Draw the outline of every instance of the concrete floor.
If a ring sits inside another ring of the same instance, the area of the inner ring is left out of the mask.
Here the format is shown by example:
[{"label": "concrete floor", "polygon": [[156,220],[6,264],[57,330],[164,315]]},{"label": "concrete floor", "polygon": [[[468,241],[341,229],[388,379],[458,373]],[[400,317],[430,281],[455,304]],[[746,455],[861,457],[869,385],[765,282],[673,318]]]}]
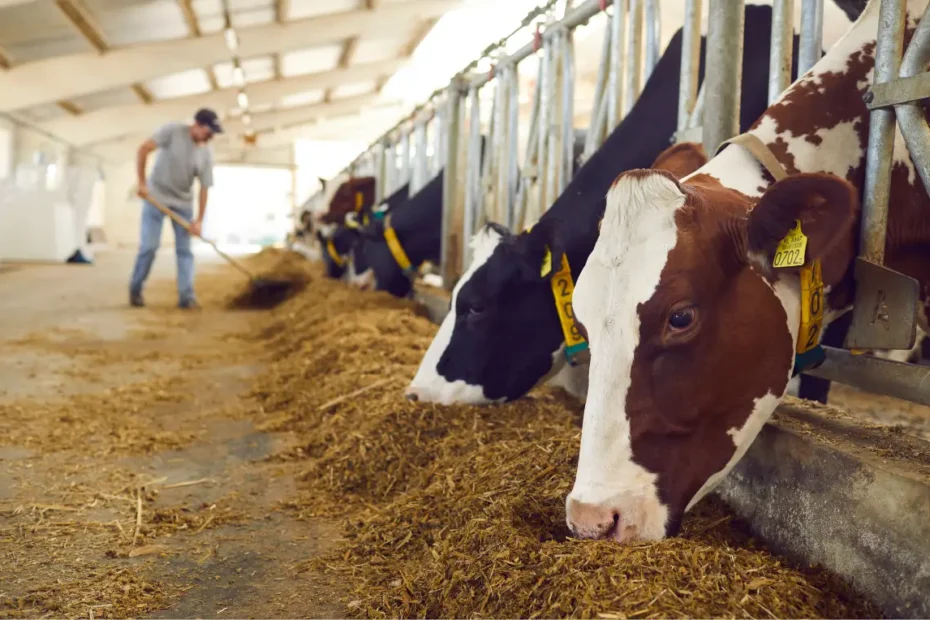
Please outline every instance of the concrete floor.
[{"label": "concrete floor", "polygon": [[[173,257],[169,250],[159,255],[146,293],[147,309],[127,307],[127,282],[133,259],[131,252],[100,252],[94,265],[3,265],[0,280],[0,548],[0,616],[25,605],[26,616],[71,615],[102,617],[123,609],[128,593],[107,590],[99,575],[129,568],[160,586],[166,597],[140,614],[130,607],[123,612],[158,617],[303,617],[344,615],[337,591],[300,565],[331,547],[339,527],[321,520],[297,518],[280,507],[295,493],[297,472],[291,465],[262,461],[291,442],[287,435],[260,432],[248,419],[250,379],[263,368],[246,343],[228,336],[248,330],[247,314],[226,312],[205,302],[204,311],[187,312],[176,309]],[[127,553],[144,545],[129,538],[138,516],[133,496],[147,497],[141,514],[146,546],[156,545],[158,551],[133,557]],[[154,524],[160,514],[182,515],[203,526],[172,530]],[[218,271],[216,258],[198,255],[199,283]],[[113,387],[140,393],[109,411],[124,396],[100,396]]]}]

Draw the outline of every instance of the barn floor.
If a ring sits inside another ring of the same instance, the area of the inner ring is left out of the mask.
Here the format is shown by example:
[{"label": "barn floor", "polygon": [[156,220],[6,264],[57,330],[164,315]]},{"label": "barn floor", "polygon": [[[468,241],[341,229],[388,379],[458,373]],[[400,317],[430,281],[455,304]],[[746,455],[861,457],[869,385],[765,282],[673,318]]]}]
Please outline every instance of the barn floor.
[{"label": "barn floor", "polygon": [[[377,320],[389,302],[345,292],[334,294],[333,309],[351,303],[373,323],[358,323],[356,339],[343,334],[345,359],[327,368],[326,351],[310,350],[316,360],[276,367],[258,341],[242,336],[256,331],[256,313],[223,311],[216,300],[239,282],[209,254],[198,257],[198,290],[206,309],[191,313],[175,309],[173,255],[161,254],[146,293],[147,309],[128,309],[125,286],[133,255],[117,251],[100,254],[94,266],[3,266],[0,270],[0,542],[0,617],[343,617],[366,609],[342,607],[358,583],[321,574],[314,559],[331,557],[344,532],[342,519],[313,516],[328,500],[308,500],[308,493],[349,489],[373,511],[367,516],[382,524],[394,510],[408,520],[404,501],[386,502],[398,493],[380,474],[394,477],[422,502],[436,502],[461,486],[418,488],[417,476],[446,461],[401,462],[382,472],[378,460],[411,441],[419,442],[423,423],[424,451],[436,441],[442,458],[455,460],[442,427],[449,426],[487,450],[512,449],[515,456],[525,451],[496,419],[503,414],[479,414],[449,410],[392,428],[397,388],[415,365],[433,329],[400,312],[402,326]],[[763,553],[732,534],[728,517],[712,513],[691,523],[699,531],[680,544],[700,553],[770,566]],[[930,428],[930,410],[838,387],[835,398],[853,413],[888,424],[905,423],[918,434]],[[364,418],[374,423],[326,458],[358,469],[336,479],[331,464],[327,478],[308,488],[306,457]],[[560,421],[522,439],[565,452],[565,462],[546,470],[550,496],[562,498],[575,437]],[[455,598],[422,581],[400,599],[382,598],[389,616],[435,604],[430,615],[455,615]],[[290,383],[318,393],[268,393],[268,384],[307,364],[330,384]],[[392,551],[408,570],[416,571],[421,561],[405,544],[434,534],[412,528]],[[362,565],[382,549],[356,532],[344,559]],[[670,606],[658,598],[648,595],[659,616],[674,608],[704,615],[731,607]],[[361,392],[365,394],[320,425],[315,416],[295,417],[297,411],[340,409]],[[565,408],[553,396],[541,395],[526,407]],[[359,357],[369,365],[347,377],[339,365]],[[850,607],[831,608],[829,591],[817,613],[848,615]],[[535,414],[518,404],[504,413],[535,422]],[[743,564],[720,569],[738,587]],[[393,571],[368,583],[394,588]],[[472,555],[461,570],[496,561]],[[267,378],[261,399],[250,392],[262,376]],[[455,566],[461,558],[436,555],[437,563]],[[523,589],[514,580],[500,585],[503,599],[511,597],[503,587]],[[539,561],[568,562],[562,551]],[[399,415],[411,415],[417,408],[402,403]],[[505,504],[512,488],[494,491]],[[711,571],[704,578],[718,584],[724,577]],[[789,589],[751,595],[782,597]],[[394,431],[398,439],[384,442],[385,429]],[[467,516],[469,496],[462,495],[461,511]],[[546,615],[565,615],[555,606]]]},{"label": "barn floor", "polygon": [[[285,433],[262,433],[248,420],[250,379],[263,367],[250,359],[250,343],[230,336],[248,330],[247,315],[210,309],[188,314],[174,308],[174,256],[160,254],[147,290],[147,309],[126,307],[126,281],[133,261],[130,253],[110,252],[99,255],[95,265],[5,266],[0,281],[0,503],[0,616],[268,617],[345,616],[338,602],[341,593],[314,581],[314,573],[293,568],[331,547],[338,536],[335,523],[298,518],[275,508],[295,491],[295,471],[287,464],[261,461],[293,440]],[[212,259],[198,256],[199,281],[209,281]]]}]

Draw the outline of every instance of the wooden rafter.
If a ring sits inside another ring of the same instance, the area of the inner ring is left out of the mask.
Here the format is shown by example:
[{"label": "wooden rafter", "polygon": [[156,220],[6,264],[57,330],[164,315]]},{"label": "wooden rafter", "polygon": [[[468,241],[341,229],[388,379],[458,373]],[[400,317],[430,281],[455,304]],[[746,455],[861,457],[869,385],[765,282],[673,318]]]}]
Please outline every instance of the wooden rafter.
[{"label": "wooden rafter", "polygon": [[438,18],[423,21],[414,33],[414,34],[402,50],[402,57],[410,57],[432,29],[438,21]]},{"label": "wooden rafter", "polygon": [[[102,54],[108,52],[110,48],[100,29],[96,24],[92,14],[82,0],[56,0],[56,4],[71,24],[96,51]],[[130,86],[143,103],[148,104],[155,100],[151,94],[142,84],[137,83]],[[58,102],[59,106],[67,110],[64,106],[72,106],[71,102]]]},{"label": "wooden rafter", "polygon": [[193,8],[192,0],[178,0],[178,4],[190,35],[194,37],[200,37],[202,34],[197,16]]},{"label": "wooden rafter", "polygon": [[[275,0],[275,21],[280,24],[285,23],[288,19],[291,4],[290,0]],[[280,53],[273,55],[273,69],[275,79],[283,79],[281,67],[282,62]]]},{"label": "wooden rafter", "polygon": [[[190,36],[194,38],[200,37],[203,35],[197,15],[194,9],[192,0],[177,0],[178,6],[181,12]],[[220,89],[214,67],[211,66],[204,69],[212,90],[216,91]]]},{"label": "wooden rafter", "polygon": [[[345,41],[343,48],[338,61],[338,68],[345,68],[350,65],[359,45],[359,37],[351,37]],[[330,88],[325,91],[324,96],[324,101],[328,102],[332,101],[334,89]]]},{"label": "wooden rafter", "polygon": [[57,101],[57,106],[69,114],[75,116],[79,115],[83,113],[83,109],[79,106],[73,102],[65,100]]}]

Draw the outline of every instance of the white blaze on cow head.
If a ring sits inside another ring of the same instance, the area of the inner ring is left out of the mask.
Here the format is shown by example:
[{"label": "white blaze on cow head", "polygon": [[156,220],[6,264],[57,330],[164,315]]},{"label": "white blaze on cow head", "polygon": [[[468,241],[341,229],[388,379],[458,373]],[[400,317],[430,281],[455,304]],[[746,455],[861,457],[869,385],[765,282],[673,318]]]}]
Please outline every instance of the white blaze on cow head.
[{"label": "white blaze on cow head", "polygon": [[576,482],[567,500],[567,522],[577,537],[652,540],[677,532],[684,511],[723,477],[744,453],[784,393],[793,369],[795,340],[800,319],[798,269],[772,269],[775,248],[798,218],[808,239],[807,259],[822,259],[826,286],[843,278],[854,246],[852,230],[859,206],[852,185],[829,174],[802,174],[774,183],[758,201],[722,186],[716,179],[699,173],[684,183],[661,171],[640,170],[622,174],[609,192],[600,237],[580,277],[574,296],[576,314],[588,334],[592,356]]},{"label": "white blaze on cow head", "polygon": [[449,348],[459,319],[473,320],[466,311],[464,318],[457,310],[457,301],[463,287],[470,282],[475,272],[487,263],[506,231],[492,226],[486,226],[479,231],[470,242],[472,253],[472,263],[453,289],[449,311],[429,347],[412,382],[405,392],[408,399],[445,404],[459,403],[472,404],[488,404],[494,401],[486,396],[481,385],[476,382],[469,382],[466,378],[450,379],[440,373],[440,365],[450,354]]}]

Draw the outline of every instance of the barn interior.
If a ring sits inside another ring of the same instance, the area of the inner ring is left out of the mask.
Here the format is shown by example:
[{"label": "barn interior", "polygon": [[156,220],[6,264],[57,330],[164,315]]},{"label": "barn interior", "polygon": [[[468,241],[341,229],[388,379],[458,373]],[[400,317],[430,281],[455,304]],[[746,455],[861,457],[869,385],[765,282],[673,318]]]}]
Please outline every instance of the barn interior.
[{"label": "barn interior", "polygon": [[[930,608],[930,365],[918,317],[910,317],[913,351],[900,346],[884,358],[831,348],[821,376],[833,380],[827,404],[787,396],[722,486],[687,513],[677,536],[633,544],[577,539],[566,524],[565,499],[575,476],[585,403],[563,387],[540,384],[520,399],[488,406],[415,402],[404,395],[449,311],[453,291],[474,257],[468,239],[490,221],[519,233],[535,224],[629,113],[675,35],[687,31],[672,81],[679,117],[668,143],[696,140],[709,154],[734,132],[709,120],[720,109],[739,116],[739,72],[730,99],[699,87],[696,40],[714,33],[719,58],[740,56],[742,27],[729,40],[720,25],[750,4],[774,6],[783,32],[799,32],[811,66],[848,31],[867,3],[854,0],[240,0],[0,0],[0,557],[0,617],[70,617],[926,617]],[[166,123],[190,123],[199,108],[215,109],[223,129],[208,144],[215,165],[201,235],[192,240],[198,308],[178,308],[175,231],[165,224],[142,308],[131,307],[129,286],[144,220],[137,175],[139,147]],[[373,198],[357,216],[382,221],[377,206],[406,186],[412,198],[442,171],[441,249],[409,271],[410,292],[399,296],[372,285],[350,252],[336,258],[347,265],[333,278],[331,235],[349,222],[320,223],[346,185],[374,176]],[[911,11],[924,0],[871,0],[865,11]],[[903,316],[894,304],[919,294],[899,283],[889,288],[892,324]],[[257,307],[262,284],[286,283],[270,307]],[[793,82],[789,69],[768,83],[769,102]],[[904,103],[922,99],[911,95],[877,94]]]}]

